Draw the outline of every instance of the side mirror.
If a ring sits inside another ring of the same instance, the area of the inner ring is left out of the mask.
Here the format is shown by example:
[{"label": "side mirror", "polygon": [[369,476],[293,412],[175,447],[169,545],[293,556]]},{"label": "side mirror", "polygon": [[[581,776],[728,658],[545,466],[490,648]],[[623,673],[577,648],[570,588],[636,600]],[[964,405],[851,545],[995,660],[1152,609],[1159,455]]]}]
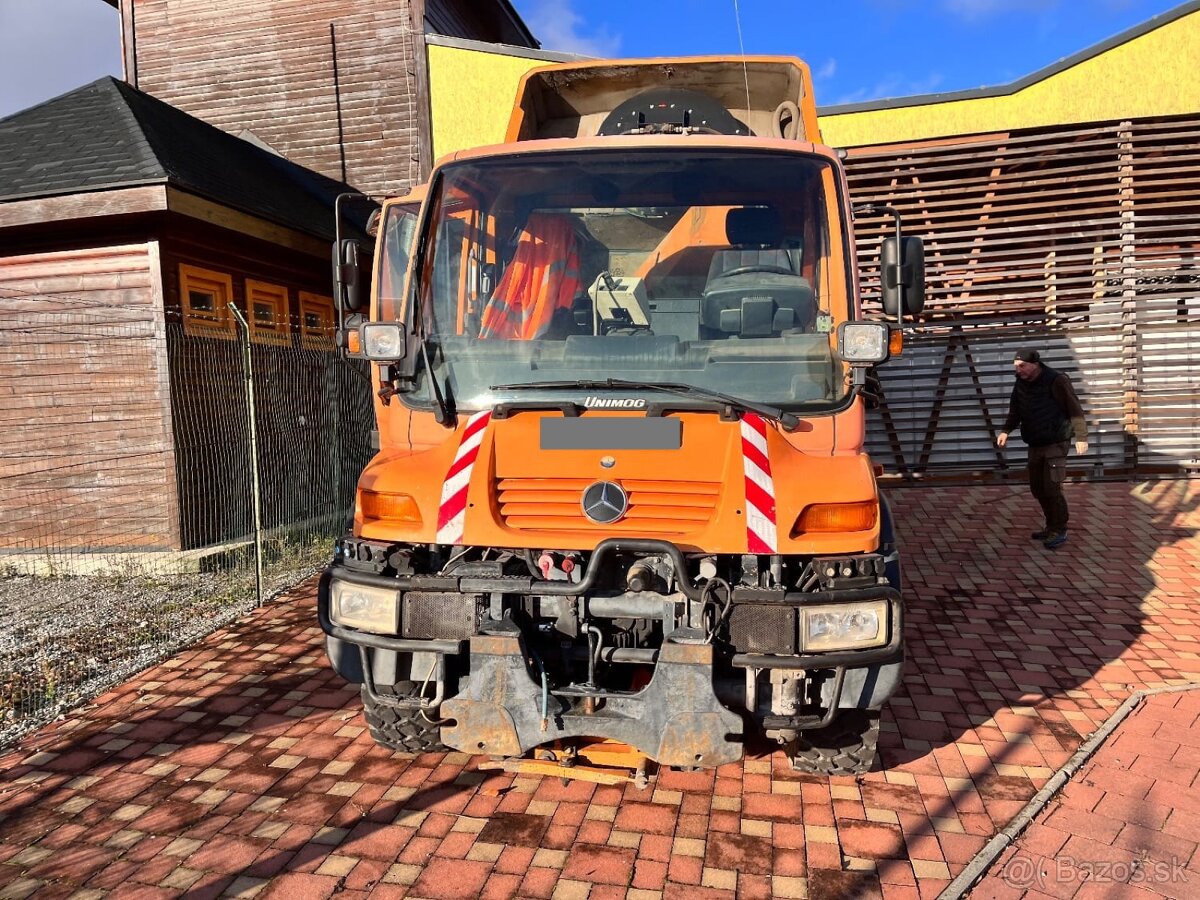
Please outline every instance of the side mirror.
[{"label": "side mirror", "polygon": [[364,285],[363,268],[360,260],[362,249],[358,241],[351,239],[343,239],[340,243],[334,245],[333,263],[334,299],[342,311],[355,311],[363,307],[364,295]]},{"label": "side mirror", "polygon": [[904,237],[898,242],[897,237],[888,237],[883,240],[881,251],[881,291],[883,307],[887,315],[900,318],[904,315],[915,315],[921,312],[925,305],[924,260],[923,242],[917,237]]}]

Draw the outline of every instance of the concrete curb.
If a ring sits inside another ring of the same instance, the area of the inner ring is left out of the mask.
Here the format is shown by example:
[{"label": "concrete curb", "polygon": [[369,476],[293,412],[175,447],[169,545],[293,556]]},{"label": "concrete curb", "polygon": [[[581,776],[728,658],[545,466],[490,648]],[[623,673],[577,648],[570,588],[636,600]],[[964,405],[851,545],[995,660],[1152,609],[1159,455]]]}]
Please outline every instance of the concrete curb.
[{"label": "concrete curb", "polygon": [[1016,816],[981,849],[956,878],[938,895],[938,900],[962,900],[985,875],[1007,847],[1011,846],[1049,802],[1069,781],[1072,776],[1094,755],[1122,722],[1148,697],[1164,694],[1200,690],[1200,682],[1136,691],[1085,741],[1073,755],[1048,781]]}]

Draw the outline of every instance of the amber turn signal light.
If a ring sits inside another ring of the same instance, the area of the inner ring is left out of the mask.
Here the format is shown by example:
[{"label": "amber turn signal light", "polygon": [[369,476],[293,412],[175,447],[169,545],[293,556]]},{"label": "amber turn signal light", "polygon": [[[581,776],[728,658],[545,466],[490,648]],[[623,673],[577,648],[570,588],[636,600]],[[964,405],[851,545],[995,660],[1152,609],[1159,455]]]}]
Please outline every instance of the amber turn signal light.
[{"label": "amber turn signal light", "polygon": [[875,526],[878,515],[878,507],[875,500],[849,503],[812,504],[803,510],[792,530],[793,539],[805,533],[821,533],[854,532],[870,530]]},{"label": "amber turn signal light", "polygon": [[419,509],[413,498],[406,494],[386,493],[362,490],[359,496],[360,509],[365,520],[379,520],[416,525],[420,525],[422,521]]},{"label": "amber turn signal light", "polygon": [[889,346],[889,356],[896,357],[901,355],[903,348],[903,332],[898,329],[892,329],[889,335],[888,348]]}]

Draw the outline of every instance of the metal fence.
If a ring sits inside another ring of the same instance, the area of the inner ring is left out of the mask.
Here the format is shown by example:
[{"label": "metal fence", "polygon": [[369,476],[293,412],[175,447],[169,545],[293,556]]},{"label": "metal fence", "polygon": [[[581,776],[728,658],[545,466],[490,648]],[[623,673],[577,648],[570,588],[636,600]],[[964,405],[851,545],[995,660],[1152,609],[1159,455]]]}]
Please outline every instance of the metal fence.
[{"label": "metal fence", "polygon": [[0,746],[254,607],[259,602],[314,572],[325,563],[352,507],[355,480],[370,455],[371,407],[365,368],[326,349],[253,343],[242,326],[232,341],[190,335],[178,317],[147,304],[102,302],[52,281],[30,290],[0,284],[0,647]]}]

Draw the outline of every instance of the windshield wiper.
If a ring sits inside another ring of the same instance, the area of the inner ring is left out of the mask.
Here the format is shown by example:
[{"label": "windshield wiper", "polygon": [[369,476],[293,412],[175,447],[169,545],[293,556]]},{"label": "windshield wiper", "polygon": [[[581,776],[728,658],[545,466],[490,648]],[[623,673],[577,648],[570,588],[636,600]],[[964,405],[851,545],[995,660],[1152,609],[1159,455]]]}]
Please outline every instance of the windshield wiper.
[{"label": "windshield wiper", "polygon": [[534,382],[491,385],[490,390],[576,390],[631,389],[656,390],[681,396],[701,397],[722,402],[735,409],[753,412],[776,421],[786,430],[792,431],[799,426],[800,419],[795,415],[773,406],[743,399],[705,388],[683,383],[640,381],[608,378],[603,380],[571,380]]},{"label": "windshield wiper", "polygon": [[447,402],[443,394],[431,362],[429,351],[429,338],[423,334],[419,336],[421,353],[425,366],[436,408],[434,414],[437,423],[450,428],[456,427],[456,417],[451,407]]}]

